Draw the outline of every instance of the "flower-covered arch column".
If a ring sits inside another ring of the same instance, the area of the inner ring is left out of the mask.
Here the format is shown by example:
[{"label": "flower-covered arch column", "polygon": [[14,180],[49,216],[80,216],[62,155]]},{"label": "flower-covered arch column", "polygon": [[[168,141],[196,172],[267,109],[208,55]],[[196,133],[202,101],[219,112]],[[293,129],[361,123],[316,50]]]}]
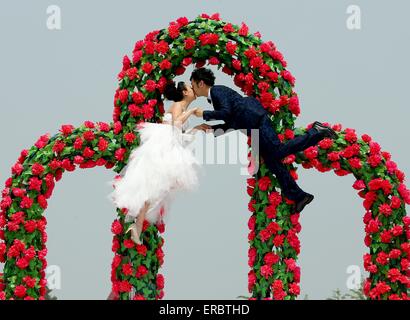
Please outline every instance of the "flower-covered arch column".
[{"label": "flower-covered arch column", "polygon": [[[113,124],[86,122],[82,127],[63,126],[60,133],[51,138],[44,136],[31,148],[22,152],[2,193],[0,224],[0,260],[5,263],[3,284],[0,299],[41,299],[45,296],[46,239],[44,211],[55,184],[65,171],[73,171],[76,167],[89,168],[100,165],[119,173],[126,164],[131,150],[139,145],[139,135],[135,125],[141,121],[160,122],[164,112],[163,91],[167,82],[184,73],[189,65],[202,66],[206,64],[214,65],[233,78],[235,84],[247,95],[256,97],[271,115],[272,125],[283,141],[304,133],[309,128],[295,128],[294,123],[300,112],[298,97],[293,88],[295,79],[287,69],[287,63],[272,41],[263,42],[259,33],[251,34],[245,22],[239,26],[221,20],[217,13],[211,16],[204,14],[191,21],[184,17],[170,23],[168,28],[151,32],[142,41],[137,41],[131,56],[124,56],[122,70],[118,75],[119,85],[114,98]],[[365,286],[365,293],[372,299],[406,299],[409,282],[409,221],[405,211],[405,203],[410,203],[409,192],[404,184],[404,175],[392,160],[390,155],[367,135],[358,137],[354,129],[344,129],[339,125],[332,125],[340,137],[334,141],[325,138],[316,146],[284,159],[296,180],[296,164],[324,172],[332,170],[338,175],[354,174],[357,180],[354,186],[364,200],[366,240],[369,251],[364,257],[364,267],[370,274]],[[296,263],[300,248],[298,234],[301,228],[298,214],[293,212],[292,202],[281,195],[278,182],[261,160],[261,165],[254,177],[248,179],[249,209],[252,213],[249,219],[249,260],[248,287],[252,299],[295,299],[299,293],[300,269]],[[111,277],[113,291],[121,299],[161,299],[164,294],[164,277],[158,273],[164,259],[162,248],[164,240],[161,236],[165,229],[163,224],[151,225],[145,220],[143,228],[143,244],[136,246],[124,231],[128,226],[124,219],[127,208],[117,208],[118,215],[111,228],[114,235],[112,247],[114,254]]]}]

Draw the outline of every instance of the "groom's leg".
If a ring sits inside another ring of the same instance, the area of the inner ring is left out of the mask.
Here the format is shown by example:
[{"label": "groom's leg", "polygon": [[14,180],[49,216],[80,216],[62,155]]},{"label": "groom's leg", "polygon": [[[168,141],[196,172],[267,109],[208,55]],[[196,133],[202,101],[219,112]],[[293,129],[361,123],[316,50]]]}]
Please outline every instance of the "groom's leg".
[{"label": "groom's leg", "polygon": [[285,164],[282,163],[281,160],[275,159],[271,154],[269,147],[266,143],[260,142],[260,155],[263,157],[264,161],[271,173],[275,175],[278,181],[283,193],[288,199],[292,200],[297,201],[303,198],[306,194],[297,184],[295,180],[294,180]]},{"label": "groom's leg", "polygon": [[271,156],[277,159],[283,159],[289,155],[297,153],[317,144],[319,142],[325,137],[323,133],[318,132],[316,129],[312,128],[308,130],[305,134],[298,136],[284,143],[280,141],[278,136],[272,126],[270,122],[269,118],[264,118],[261,124],[260,131],[260,141],[265,139],[265,143],[270,150]]}]

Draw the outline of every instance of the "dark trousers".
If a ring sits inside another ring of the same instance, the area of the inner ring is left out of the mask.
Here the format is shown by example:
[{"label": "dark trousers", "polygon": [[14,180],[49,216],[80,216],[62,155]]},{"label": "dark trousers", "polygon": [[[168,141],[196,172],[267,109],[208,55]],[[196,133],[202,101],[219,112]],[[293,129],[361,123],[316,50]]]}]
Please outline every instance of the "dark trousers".
[{"label": "dark trousers", "polygon": [[304,150],[311,146],[315,145],[324,138],[324,134],[319,132],[313,128],[309,129],[304,135],[299,135],[283,144],[280,140],[272,126],[270,119],[267,116],[262,119],[259,130],[259,152],[268,168],[277,178],[283,193],[288,199],[297,201],[304,197],[306,194],[297,184],[291,175],[285,164],[280,161],[289,155],[291,155]]}]

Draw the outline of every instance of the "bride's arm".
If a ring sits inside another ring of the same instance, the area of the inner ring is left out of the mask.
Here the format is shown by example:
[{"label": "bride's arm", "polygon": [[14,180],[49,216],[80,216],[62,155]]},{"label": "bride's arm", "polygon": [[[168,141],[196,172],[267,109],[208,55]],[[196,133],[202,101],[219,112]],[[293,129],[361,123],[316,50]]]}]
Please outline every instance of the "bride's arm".
[{"label": "bride's arm", "polygon": [[171,112],[172,114],[173,122],[181,123],[182,124],[193,114],[194,114],[197,109],[198,108],[193,108],[184,113],[182,112],[182,108],[178,105],[177,105],[173,107]]}]

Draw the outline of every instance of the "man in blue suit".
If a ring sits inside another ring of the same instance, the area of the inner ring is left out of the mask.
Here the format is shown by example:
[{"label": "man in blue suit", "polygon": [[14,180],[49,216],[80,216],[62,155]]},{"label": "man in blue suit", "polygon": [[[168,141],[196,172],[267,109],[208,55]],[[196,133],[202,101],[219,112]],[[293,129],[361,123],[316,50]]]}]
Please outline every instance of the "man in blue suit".
[{"label": "man in blue suit", "polygon": [[214,110],[203,110],[199,108],[195,115],[202,118],[207,121],[212,120],[222,120],[226,123],[211,126],[204,124],[202,125],[203,129],[221,129],[225,131],[229,129],[246,129],[247,135],[250,136],[251,129],[259,129],[259,151],[269,169],[277,178],[283,193],[287,198],[295,202],[295,212],[301,212],[305,206],[313,200],[314,196],[303,191],[297,184],[286,167],[281,160],[287,156],[304,150],[309,147],[315,145],[325,137],[329,137],[333,139],[337,138],[335,131],[319,122],[314,122],[313,126],[303,135],[298,136],[285,143],[281,143],[278,136],[272,126],[268,113],[257,99],[253,97],[244,97],[232,89],[222,85],[215,85],[215,77],[211,69],[204,68],[200,68],[193,71],[190,78],[192,87],[197,97],[202,96],[207,97],[209,103],[213,106]]}]

